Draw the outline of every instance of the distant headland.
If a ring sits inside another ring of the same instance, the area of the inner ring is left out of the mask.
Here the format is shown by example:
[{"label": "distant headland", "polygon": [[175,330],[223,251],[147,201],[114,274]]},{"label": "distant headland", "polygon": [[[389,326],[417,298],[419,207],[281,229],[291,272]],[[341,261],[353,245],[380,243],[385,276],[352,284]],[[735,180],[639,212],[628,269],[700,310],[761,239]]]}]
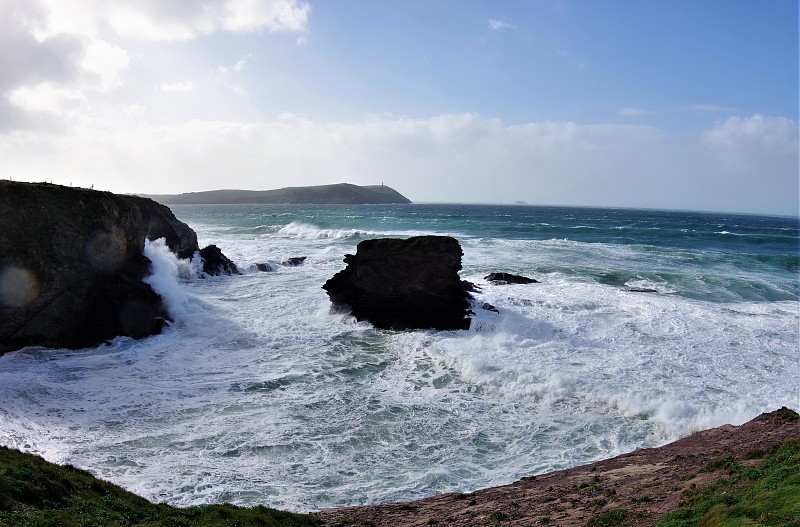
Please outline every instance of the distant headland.
[{"label": "distant headland", "polygon": [[160,203],[168,205],[179,204],[409,204],[410,200],[392,188],[382,185],[359,186],[346,183],[315,186],[293,187],[261,191],[239,190],[220,190],[186,193],[174,195],[142,195]]}]

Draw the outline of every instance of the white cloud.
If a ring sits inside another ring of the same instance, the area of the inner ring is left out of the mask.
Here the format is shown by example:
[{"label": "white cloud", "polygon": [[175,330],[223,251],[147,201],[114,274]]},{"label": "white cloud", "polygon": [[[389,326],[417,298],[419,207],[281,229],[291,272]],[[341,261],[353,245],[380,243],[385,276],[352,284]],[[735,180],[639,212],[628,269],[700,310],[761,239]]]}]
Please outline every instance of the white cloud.
[{"label": "white cloud", "polygon": [[117,0],[110,2],[102,0],[42,0],[50,14],[46,23],[39,28],[39,35],[65,34],[96,35],[106,27],[117,35],[139,40],[162,41],[190,40],[202,35],[218,31],[249,32],[263,30],[274,31],[302,32],[306,31],[311,8],[308,3],[300,3],[296,0],[202,0],[189,2],[180,0],[165,1]]},{"label": "white cloud", "polygon": [[495,31],[514,28],[514,26],[505,22],[501,20],[495,19],[488,19],[488,25],[491,30]]},{"label": "white cloud", "polygon": [[84,74],[84,82],[88,87],[98,89],[102,91],[108,91],[118,87],[122,84],[121,72],[129,67],[130,57],[126,50],[100,39],[88,41],[85,47],[84,56],[80,64]]},{"label": "white cloud", "polygon": [[65,117],[74,116],[75,112],[86,104],[86,98],[81,91],[70,88],[64,88],[48,83],[42,83],[32,86],[25,86],[12,91],[8,96],[8,100],[14,105],[24,110],[35,112],[43,112]]},{"label": "white cloud", "polygon": [[182,81],[184,82],[167,83],[163,83],[156,87],[160,91],[170,93],[183,93],[193,91],[197,89],[197,85],[191,81]]},{"label": "white cloud", "polygon": [[800,192],[798,150],[799,133],[797,123],[788,118],[756,115],[750,117],[729,117],[701,135],[701,141],[710,155],[713,163],[711,170],[719,170],[724,176],[715,192],[737,192],[746,198],[749,206],[757,210],[764,210],[781,205],[780,214],[798,214],[798,197]]},{"label": "white cloud", "polygon": [[[207,73],[209,65],[203,65],[182,46],[163,46],[164,41],[188,41],[216,32],[289,32],[305,37],[311,8],[304,0],[116,0],[0,0],[0,134],[15,130],[62,127],[75,128],[75,105],[80,101],[80,122],[101,118],[112,124],[116,117],[125,118],[124,106],[130,105],[133,92],[155,86],[158,91],[183,93],[197,90],[197,85],[189,81],[159,84],[162,79],[177,76],[194,78]],[[224,98],[246,95],[246,86],[230,81],[214,88],[211,82],[202,102],[210,109],[213,96]],[[227,67],[222,73],[242,73],[251,55],[245,55]],[[148,104],[140,95],[136,104]],[[133,85],[129,90],[119,89],[127,83]],[[162,43],[157,52],[152,42]],[[164,112],[149,112],[152,117]]]},{"label": "white cloud", "polygon": [[307,29],[308,17],[312,8],[308,4],[298,5],[295,0],[228,0],[223,7],[223,13],[221,17],[222,27],[230,31],[253,31],[264,29],[271,31],[281,31],[302,32]]},{"label": "white cloud", "polygon": [[47,17],[36,26],[36,33],[41,39],[58,34],[66,34],[94,37],[107,29],[119,36],[140,40],[159,41],[171,41],[190,40],[202,35],[219,31],[248,32],[261,30],[299,32],[306,31],[311,7],[296,0],[201,0],[188,2],[180,0],[165,1],[147,0],[117,0],[110,2],[103,0],[41,0],[47,11]]},{"label": "white cloud", "polygon": [[730,117],[714,126],[711,130],[704,133],[702,137],[704,144],[713,150],[720,151],[727,155],[739,153],[747,155],[759,152],[770,155],[796,154],[798,150],[798,125],[793,120],[783,117],[774,117],[758,115],[747,118],[743,117]]},{"label": "white cloud", "polygon": [[[194,120],[174,126],[149,126],[141,122],[117,131],[87,127],[81,133],[45,138],[22,132],[0,136],[0,152],[8,161],[4,169],[16,179],[34,180],[38,177],[121,192],[167,193],[220,188],[262,189],[346,181],[358,184],[372,184],[380,179],[417,201],[509,202],[520,200],[542,204],[604,205],[791,213],[797,208],[797,155],[776,156],[771,165],[735,173],[718,163],[701,142],[685,145],[655,128],[635,125],[585,124],[570,122],[533,122],[514,126],[473,114],[444,115],[423,119],[372,116],[356,122],[318,122],[303,116],[282,114],[275,121],[250,123]],[[791,120],[759,118],[730,120],[715,127],[703,141],[749,141],[785,150],[792,135],[784,136]],[[760,128],[772,131],[765,134],[752,131]],[[59,166],[57,177],[48,167]],[[97,174],[103,174],[109,179],[99,182]],[[765,184],[765,169],[771,179]]]}]

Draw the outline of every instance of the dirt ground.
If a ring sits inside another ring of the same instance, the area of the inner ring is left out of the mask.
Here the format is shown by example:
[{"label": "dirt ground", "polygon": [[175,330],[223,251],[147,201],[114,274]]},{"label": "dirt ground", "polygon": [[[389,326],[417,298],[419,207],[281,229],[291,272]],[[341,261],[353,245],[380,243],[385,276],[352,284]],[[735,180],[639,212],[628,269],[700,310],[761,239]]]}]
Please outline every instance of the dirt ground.
[{"label": "dirt ground", "polygon": [[464,527],[469,526],[585,526],[590,519],[615,508],[627,511],[624,524],[634,527],[652,526],[667,513],[679,507],[686,490],[713,482],[726,472],[699,473],[700,469],[712,461],[731,455],[742,458],[755,451],[767,451],[775,444],[789,437],[800,436],[800,421],[793,412],[782,409],[758,417],[740,426],[727,425],[697,433],[659,448],[643,449],[588,465],[523,479],[510,485],[486,489],[467,494],[452,493],[405,503],[339,508],[320,511],[316,514],[330,527],[358,526],[391,527],[416,526]]}]

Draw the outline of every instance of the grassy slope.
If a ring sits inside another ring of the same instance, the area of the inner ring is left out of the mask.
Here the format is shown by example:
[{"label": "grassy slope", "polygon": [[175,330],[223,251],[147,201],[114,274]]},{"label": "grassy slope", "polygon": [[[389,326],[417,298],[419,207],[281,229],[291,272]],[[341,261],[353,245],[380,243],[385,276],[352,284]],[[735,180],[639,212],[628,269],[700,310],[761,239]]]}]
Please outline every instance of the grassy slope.
[{"label": "grassy slope", "polygon": [[260,507],[245,509],[226,504],[179,509],[162,504],[155,504],[73,467],[51,464],[36,456],[0,446],[0,527],[89,527],[113,525],[117,526],[164,527],[225,526],[301,527],[319,525],[319,520],[311,516],[288,513]]},{"label": "grassy slope", "polygon": [[280,189],[263,191],[229,190],[219,190],[203,192],[186,193],[177,195],[149,195],[153,200],[166,204],[307,204],[365,204],[410,203],[408,199],[393,189],[384,185],[362,186],[343,184],[301,187],[289,187]]},{"label": "grassy slope", "polygon": [[[761,462],[753,466],[746,460],[740,460],[733,457],[724,458],[712,463],[703,470],[709,472],[720,470],[727,472],[727,477],[723,477],[711,485],[696,488],[688,498],[684,507],[667,515],[655,527],[687,527],[692,526],[715,527],[757,526],[800,527],[800,436],[783,442]],[[765,452],[754,452],[748,457],[755,458],[763,456]]]}]

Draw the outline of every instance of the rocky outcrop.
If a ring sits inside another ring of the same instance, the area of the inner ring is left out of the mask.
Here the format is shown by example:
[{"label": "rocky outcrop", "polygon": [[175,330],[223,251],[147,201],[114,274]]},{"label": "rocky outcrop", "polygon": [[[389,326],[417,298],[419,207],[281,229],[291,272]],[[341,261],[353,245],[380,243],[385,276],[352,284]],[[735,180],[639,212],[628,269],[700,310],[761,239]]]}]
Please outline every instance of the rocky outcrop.
[{"label": "rocky outcrop", "polygon": [[48,184],[35,184],[0,181],[0,353],[30,345],[73,348],[92,346],[120,335],[139,338],[158,333],[162,328],[167,315],[157,294],[141,280],[150,273],[150,262],[143,254],[144,239],[164,238],[171,250],[183,258],[191,257],[198,249],[196,234],[190,227],[176,219],[168,208],[149,199]]},{"label": "rocky outcrop", "polygon": [[523,276],[502,272],[495,273],[491,273],[483,278],[493,284],[497,285],[520,284],[526,284],[539,283],[537,280]]},{"label": "rocky outcrop", "polygon": [[210,275],[226,275],[241,274],[234,262],[227,258],[217,246],[212,244],[200,250],[200,254],[203,266],[203,272]]},{"label": "rocky outcrop", "polygon": [[346,267],[323,285],[335,307],[351,313],[358,320],[368,321],[377,327],[387,329],[417,329],[430,328],[443,330],[468,329],[470,324],[469,313],[471,284],[461,281],[458,274],[461,268],[462,249],[455,238],[441,236],[422,236],[405,239],[381,239],[365,240],[358,244],[356,254],[345,256]]}]

